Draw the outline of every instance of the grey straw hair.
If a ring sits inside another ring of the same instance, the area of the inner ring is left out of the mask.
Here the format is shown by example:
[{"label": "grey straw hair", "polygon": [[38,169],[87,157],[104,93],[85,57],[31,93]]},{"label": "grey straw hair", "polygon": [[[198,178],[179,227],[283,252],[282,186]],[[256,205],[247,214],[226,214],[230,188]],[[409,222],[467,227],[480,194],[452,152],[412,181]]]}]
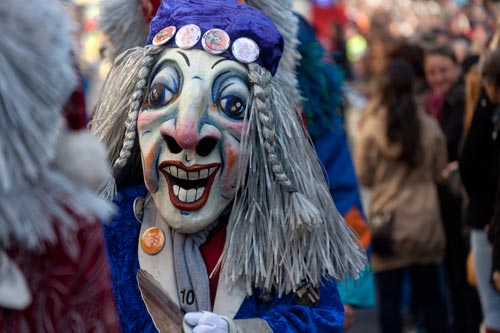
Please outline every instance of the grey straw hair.
[{"label": "grey straw hair", "polygon": [[[115,60],[114,65],[104,84],[103,98],[99,101],[96,113],[91,126],[92,131],[108,148],[108,160],[112,168],[112,177],[105,182],[98,191],[100,197],[111,201],[116,193],[116,179],[130,158],[136,140],[137,126],[137,118],[146,93],[147,81],[156,58],[163,48],[156,46],[149,46],[145,48],[135,48],[124,52]],[[128,109],[128,113],[123,111]]]},{"label": "grey straw hair", "polygon": [[287,99],[281,85],[271,78],[268,71],[253,63],[249,67],[249,78],[252,85],[252,98],[250,110],[246,115],[247,129],[242,138],[238,190],[229,220],[227,241],[220,263],[224,277],[231,284],[243,278],[249,295],[255,286],[265,290],[275,290],[281,295],[295,290],[306,280],[316,286],[320,285],[322,278],[344,279],[357,276],[366,263],[365,253],[355,234],[346,224],[333,203],[315,152],[301,123],[299,111],[293,108],[293,102]]}]

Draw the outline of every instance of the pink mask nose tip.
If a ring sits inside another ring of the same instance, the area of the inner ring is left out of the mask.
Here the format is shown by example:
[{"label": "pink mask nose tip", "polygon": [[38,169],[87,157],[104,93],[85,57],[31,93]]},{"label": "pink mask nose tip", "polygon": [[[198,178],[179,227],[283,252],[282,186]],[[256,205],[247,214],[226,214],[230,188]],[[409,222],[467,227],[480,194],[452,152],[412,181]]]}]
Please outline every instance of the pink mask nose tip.
[{"label": "pink mask nose tip", "polygon": [[181,126],[177,128],[174,138],[182,149],[195,149],[197,144],[201,139],[201,138],[198,133],[197,129],[194,128],[194,126]]}]

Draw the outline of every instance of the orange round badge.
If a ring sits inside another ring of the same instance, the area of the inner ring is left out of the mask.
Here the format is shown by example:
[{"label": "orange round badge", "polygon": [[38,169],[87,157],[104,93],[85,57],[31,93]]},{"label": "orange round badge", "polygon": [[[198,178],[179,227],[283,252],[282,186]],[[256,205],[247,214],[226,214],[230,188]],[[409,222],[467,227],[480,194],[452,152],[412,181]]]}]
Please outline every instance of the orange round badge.
[{"label": "orange round badge", "polygon": [[209,30],[203,35],[202,40],[202,46],[208,53],[216,55],[223,53],[229,48],[230,42],[230,38],[228,34],[224,31],[220,29],[215,28]]},{"label": "orange round badge", "polygon": [[141,242],[140,240],[141,247],[145,253],[152,255],[159,253],[162,249],[165,243],[165,238],[162,230],[156,227],[151,227],[144,231],[141,237]]},{"label": "orange round badge", "polygon": [[176,27],[174,26],[170,26],[163,29],[156,34],[152,42],[152,44],[158,46],[158,45],[162,45],[168,42],[175,35],[176,31]]}]

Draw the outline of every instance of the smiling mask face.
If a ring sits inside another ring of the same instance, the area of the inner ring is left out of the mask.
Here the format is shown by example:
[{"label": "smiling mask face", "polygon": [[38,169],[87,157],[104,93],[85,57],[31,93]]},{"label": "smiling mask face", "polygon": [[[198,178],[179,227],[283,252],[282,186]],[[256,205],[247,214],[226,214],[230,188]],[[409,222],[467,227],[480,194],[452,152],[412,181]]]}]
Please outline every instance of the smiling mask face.
[{"label": "smiling mask face", "polygon": [[244,126],[243,118],[247,109],[250,95],[247,68],[238,62],[212,55],[200,50],[167,49],[153,68],[146,99],[146,104],[139,115],[137,125],[146,187],[151,194],[161,216],[168,225],[179,232],[192,233],[202,230],[216,220],[234,197],[236,189],[237,169],[240,146],[239,142]]}]

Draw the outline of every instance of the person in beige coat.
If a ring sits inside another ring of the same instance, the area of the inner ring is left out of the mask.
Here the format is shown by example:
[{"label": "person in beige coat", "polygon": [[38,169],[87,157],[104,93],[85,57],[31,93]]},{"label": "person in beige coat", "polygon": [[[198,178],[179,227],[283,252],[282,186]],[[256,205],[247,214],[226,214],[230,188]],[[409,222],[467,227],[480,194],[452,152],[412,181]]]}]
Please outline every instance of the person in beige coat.
[{"label": "person in beige coat", "polygon": [[372,263],[379,291],[379,319],[382,332],[402,333],[401,304],[403,279],[407,270],[410,275],[413,299],[418,307],[423,313],[426,328],[429,333],[446,331],[446,312],[443,297],[439,283],[439,266],[443,261],[445,241],[441,220],[435,181],[443,178],[442,170],[446,168],[447,158],[445,138],[437,122],[416,107],[412,94],[413,72],[411,66],[402,60],[393,60],[387,66],[378,87],[380,93],[367,107],[360,129],[360,134],[355,151],[355,162],[357,175],[361,184],[371,189],[372,197],[369,209],[369,218],[373,233],[373,246]]}]

